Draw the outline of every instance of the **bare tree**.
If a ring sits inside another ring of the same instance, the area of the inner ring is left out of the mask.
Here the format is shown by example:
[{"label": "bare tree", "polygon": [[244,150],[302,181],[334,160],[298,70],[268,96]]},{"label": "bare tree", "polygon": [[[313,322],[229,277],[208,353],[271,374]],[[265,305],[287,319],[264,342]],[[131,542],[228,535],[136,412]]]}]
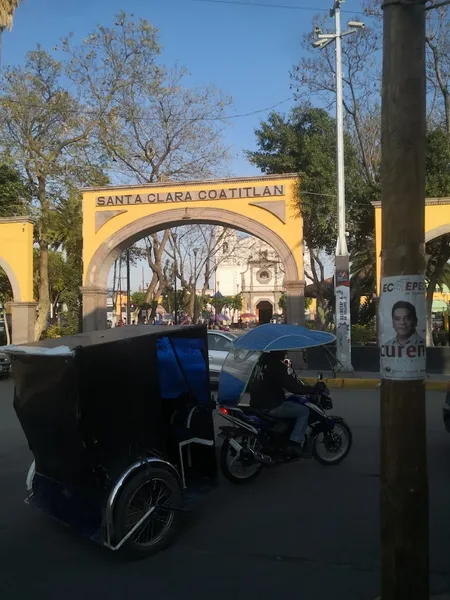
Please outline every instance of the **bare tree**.
[{"label": "bare tree", "polygon": [[[146,292],[145,301],[152,305],[152,318],[156,309],[158,299],[165,288],[173,285],[173,281],[167,281],[168,273],[179,281],[180,288],[185,289],[189,294],[189,300],[188,313],[191,319],[196,320],[196,297],[200,284],[202,288],[201,296],[205,296],[212,276],[213,266],[216,267],[226,257],[221,250],[224,244],[228,243],[228,252],[233,253],[238,246],[232,230],[208,225],[195,224],[153,234],[143,240],[146,250],[147,262],[152,271],[152,278]],[[177,233],[175,242],[172,233]],[[177,267],[175,274],[174,267],[175,263]]]},{"label": "bare tree", "polygon": [[426,39],[427,47],[427,69],[428,91],[431,102],[432,111],[430,117],[433,123],[444,124],[447,133],[450,137],[450,24],[448,8],[442,7],[428,13],[427,22],[427,35]]},{"label": "bare tree", "polygon": [[52,209],[56,200],[68,185],[80,185],[98,182],[98,173],[103,161],[98,154],[92,163],[96,148],[93,142],[93,135],[107,112],[111,110],[117,95],[127,90],[131,94],[138,81],[155,79],[155,59],[159,51],[154,28],[146,20],[132,21],[122,12],[116,17],[113,28],[100,26],[84,40],[81,47],[72,47],[69,39],[63,40],[62,49],[68,59],[62,63],[40,47],[27,55],[25,66],[8,69],[4,74],[1,84],[0,113],[0,149],[4,155],[11,157],[26,177],[39,213],[36,236],[40,251],[38,316],[35,328],[35,338],[39,337],[46,324],[50,305],[48,274],[48,251],[54,237]]},{"label": "bare tree", "polygon": [[103,116],[99,139],[114,160],[114,172],[125,181],[152,183],[159,181],[209,178],[223,172],[228,160],[228,153],[222,141],[225,111],[230,101],[212,86],[204,89],[188,87],[188,73],[183,69],[168,70],[158,66],[154,79],[134,87],[132,94],[123,93],[116,109]]},{"label": "bare tree", "polygon": [[[379,67],[382,47],[381,26],[376,9],[376,3],[366,3],[366,11],[368,15],[376,15],[370,20],[370,25],[356,35],[347,37],[342,47],[344,102],[347,128],[351,134],[358,152],[362,174],[370,185],[375,181],[378,173],[380,157],[380,107],[381,71]],[[310,33],[304,37],[303,46],[306,51],[305,55],[291,73],[294,88],[299,99],[314,97],[330,109],[335,102],[336,94],[334,56],[334,45],[321,50],[313,49],[311,43],[315,39],[314,34]],[[325,17],[315,17],[313,25],[325,31],[332,23]]]},{"label": "bare tree", "polygon": [[[230,102],[220,91],[211,86],[204,89],[189,87],[188,72],[183,68],[167,69],[159,65],[155,70],[154,77],[135,85],[131,94],[126,91],[121,95],[114,110],[104,114],[99,131],[99,142],[106,150],[113,163],[114,174],[124,182],[134,182],[151,183],[175,180],[177,181],[209,178],[223,173],[228,161],[228,153],[222,141],[225,111]],[[146,301],[155,308],[155,303],[166,284],[163,273],[170,232],[155,233],[145,238],[146,256],[152,275],[146,294]]]}]

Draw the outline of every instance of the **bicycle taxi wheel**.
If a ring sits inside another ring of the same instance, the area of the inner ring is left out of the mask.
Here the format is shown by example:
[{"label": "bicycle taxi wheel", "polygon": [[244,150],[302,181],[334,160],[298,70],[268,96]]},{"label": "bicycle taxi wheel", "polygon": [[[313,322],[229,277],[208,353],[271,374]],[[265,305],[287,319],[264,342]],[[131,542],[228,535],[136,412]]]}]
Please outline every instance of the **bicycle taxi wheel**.
[{"label": "bicycle taxi wheel", "polygon": [[134,558],[146,557],[167,548],[177,532],[181,511],[183,504],[182,490],[174,475],[164,468],[155,466],[149,466],[139,471],[126,482],[122,491],[118,498],[114,513],[114,529],[116,533],[116,542],[125,553]]}]

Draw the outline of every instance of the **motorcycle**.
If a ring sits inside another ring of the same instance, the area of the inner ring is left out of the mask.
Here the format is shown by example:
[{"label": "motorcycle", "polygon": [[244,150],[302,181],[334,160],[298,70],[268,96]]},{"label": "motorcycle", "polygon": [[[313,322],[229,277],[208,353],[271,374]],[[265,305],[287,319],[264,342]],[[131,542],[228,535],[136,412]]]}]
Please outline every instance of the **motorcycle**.
[{"label": "motorcycle", "polygon": [[[245,338],[254,332],[250,332],[235,343],[234,348],[225,362],[219,383],[219,391],[217,413],[230,424],[219,427],[220,437],[225,438],[222,445],[220,462],[223,475],[232,483],[246,483],[254,480],[264,468],[299,461],[300,457],[290,455],[288,448],[295,420],[275,418],[257,408],[239,404],[251,378],[257,368],[258,358],[262,352],[255,352],[256,344]],[[348,455],[352,446],[352,433],[349,426],[342,417],[327,414],[334,408],[331,393],[323,381],[323,374],[319,373],[317,380],[316,393],[303,396],[287,395],[289,401],[300,403],[308,407],[310,412],[304,447],[309,455],[322,465],[328,466],[340,464]],[[279,325],[266,325],[259,328],[269,327],[297,329],[305,329],[297,326]],[[296,376],[289,360],[287,367],[292,375]],[[285,331],[271,331],[272,336],[283,333],[286,339]],[[243,355],[240,351],[246,347],[250,351]],[[236,395],[241,390],[238,402],[234,402]],[[313,332],[328,336],[335,337],[323,332]],[[245,372],[250,370],[250,376],[245,377]],[[307,340],[303,339],[302,349]]]}]

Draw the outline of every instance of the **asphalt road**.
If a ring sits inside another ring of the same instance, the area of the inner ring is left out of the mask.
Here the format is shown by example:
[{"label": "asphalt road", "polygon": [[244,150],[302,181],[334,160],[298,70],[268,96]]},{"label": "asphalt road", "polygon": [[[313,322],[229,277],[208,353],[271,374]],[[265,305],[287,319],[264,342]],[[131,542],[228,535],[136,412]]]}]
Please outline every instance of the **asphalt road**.
[{"label": "asphalt road", "polygon": [[[324,467],[312,461],[305,461],[266,472],[249,486],[237,487],[223,481],[219,489],[201,501],[173,548],[146,561],[124,562],[120,556],[79,537],[56,523],[50,521],[23,503],[26,472],[32,459],[12,408],[12,382],[0,382],[0,599],[5,600],[86,600],[154,597],[158,600],[173,600],[192,596],[197,599],[266,600],[300,598],[304,600],[373,600],[379,593],[378,495],[379,491],[379,404],[377,391],[336,390],[334,413],[344,415],[354,431],[354,448],[345,462],[334,468]],[[441,420],[442,394],[428,393],[428,428],[430,489],[432,593],[447,591],[450,577],[450,436],[444,432]]]}]

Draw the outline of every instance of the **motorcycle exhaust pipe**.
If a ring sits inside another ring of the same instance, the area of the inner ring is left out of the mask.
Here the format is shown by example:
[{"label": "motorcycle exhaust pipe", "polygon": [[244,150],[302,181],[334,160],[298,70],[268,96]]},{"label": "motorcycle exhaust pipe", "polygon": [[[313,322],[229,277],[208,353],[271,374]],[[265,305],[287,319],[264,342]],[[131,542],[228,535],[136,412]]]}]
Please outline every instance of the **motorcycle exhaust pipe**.
[{"label": "motorcycle exhaust pipe", "polygon": [[236,452],[240,454],[242,452],[243,448],[234,438],[230,438],[229,441],[230,445]]},{"label": "motorcycle exhaust pipe", "polygon": [[274,464],[274,461],[268,456],[257,451],[247,448],[243,448],[243,446],[238,443],[234,438],[230,438],[229,444],[240,456],[242,452],[251,454],[252,458],[257,462],[267,466]]},{"label": "motorcycle exhaust pipe", "polygon": [[267,455],[257,452],[252,451],[255,461],[264,465],[267,466],[273,465],[274,463],[273,459]]}]

